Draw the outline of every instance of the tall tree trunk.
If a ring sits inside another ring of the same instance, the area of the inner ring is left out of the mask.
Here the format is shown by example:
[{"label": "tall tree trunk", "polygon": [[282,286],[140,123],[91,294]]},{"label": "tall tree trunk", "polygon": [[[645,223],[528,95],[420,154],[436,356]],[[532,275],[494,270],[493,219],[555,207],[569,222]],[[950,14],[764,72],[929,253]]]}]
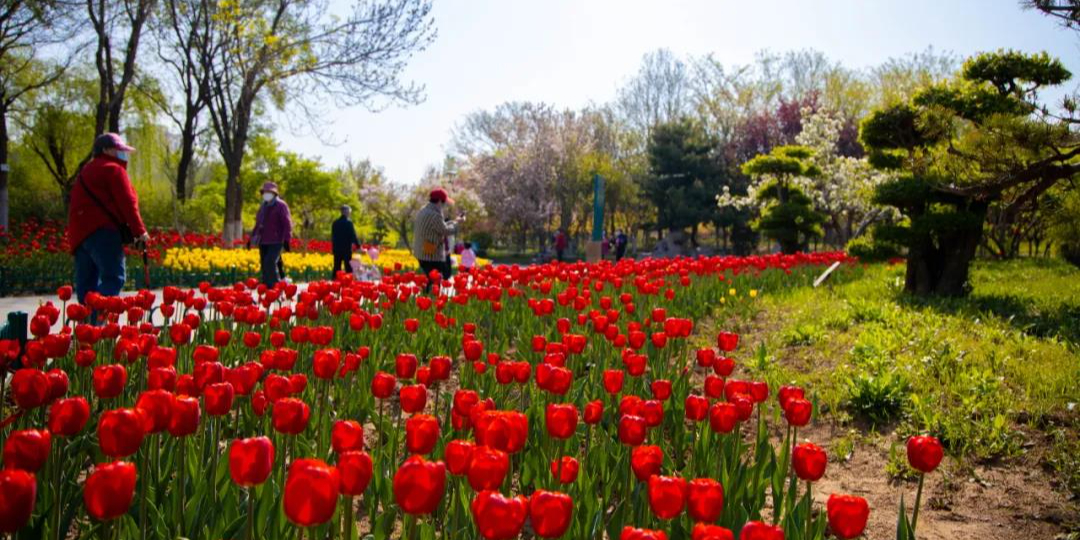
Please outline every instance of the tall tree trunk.
[{"label": "tall tree trunk", "polygon": [[919,238],[909,248],[905,285],[906,292],[922,296],[962,296],[967,295],[970,265],[975,256],[983,234],[983,225],[986,215],[987,203],[975,202],[967,210],[978,217],[979,226],[954,230],[943,233],[938,232],[936,242],[932,235],[926,234]]},{"label": "tall tree trunk", "polygon": [[188,199],[188,179],[194,155],[194,146],[196,135],[196,117],[188,114],[185,119],[184,125],[181,131],[181,143],[179,160],[177,165],[176,188],[176,195],[178,200],[182,202]]},{"label": "tall tree trunk", "polygon": [[243,199],[242,188],[240,182],[240,170],[242,162],[242,152],[238,154],[232,154],[226,162],[227,174],[225,198],[225,204],[223,238],[227,246],[243,237],[242,209]]},{"label": "tall tree trunk", "polygon": [[9,228],[9,165],[8,161],[9,153],[9,138],[7,126],[7,110],[5,106],[0,112],[0,226],[7,232]]}]

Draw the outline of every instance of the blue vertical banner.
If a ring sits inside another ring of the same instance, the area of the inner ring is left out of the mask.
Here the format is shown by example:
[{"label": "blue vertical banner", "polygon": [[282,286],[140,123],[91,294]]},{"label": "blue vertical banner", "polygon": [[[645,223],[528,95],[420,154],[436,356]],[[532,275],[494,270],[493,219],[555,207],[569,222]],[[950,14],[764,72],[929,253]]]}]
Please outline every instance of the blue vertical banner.
[{"label": "blue vertical banner", "polygon": [[594,191],[593,220],[592,241],[598,242],[602,240],[603,236],[604,197],[604,179],[598,174],[594,174],[593,183]]}]

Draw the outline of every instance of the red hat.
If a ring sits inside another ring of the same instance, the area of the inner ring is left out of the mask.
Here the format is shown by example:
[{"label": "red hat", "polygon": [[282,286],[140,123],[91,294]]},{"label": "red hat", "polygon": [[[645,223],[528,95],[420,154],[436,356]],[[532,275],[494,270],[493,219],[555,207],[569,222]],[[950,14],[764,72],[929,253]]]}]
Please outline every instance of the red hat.
[{"label": "red hat", "polygon": [[446,190],[441,188],[438,188],[431,191],[429,195],[429,201],[433,203],[446,202],[444,203],[452,204],[454,203],[453,199],[449,198],[448,194]]}]

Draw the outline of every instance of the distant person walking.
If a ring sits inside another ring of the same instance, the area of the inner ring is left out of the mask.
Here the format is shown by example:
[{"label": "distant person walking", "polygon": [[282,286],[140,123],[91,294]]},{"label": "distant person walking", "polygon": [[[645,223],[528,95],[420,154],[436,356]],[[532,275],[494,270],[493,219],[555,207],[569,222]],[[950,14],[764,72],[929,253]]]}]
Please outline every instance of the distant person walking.
[{"label": "distant person walking", "polygon": [[[450,275],[450,269],[447,260],[447,237],[456,232],[458,223],[465,220],[464,213],[457,220],[444,221],[444,212],[447,205],[454,203],[445,190],[440,188],[431,191],[429,195],[429,203],[422,208],[416,215],[414,219],[414,230],[413,255],[417,258],[422,272],[430,278],[430,274],[433,270],[437,271],[443,279],[448,279]],[[425,292],[430,291],[430,280],[425,288]]]},{"label": "distant person walking", "polygon": [[564,257],[565,251],[568,245],[568,241],[563,229],[559,228],[556,232],[554,239],[554,244],[556,252],[556,257],[557,261],[562,262],[564,261]]},{"label": "distant person walking", "polygon": [[621,230],[618,230],[614,240],[615,244],[615,260],[618,261],[625,256],[626,248],[627,250],[628,239],[627,235]]},{"label": "distant person walking", "polygon": [[249,244],[258,246],[260,254],[261,282],[271,288],[284,279],[284,271],[280,262],[282,251],[289,252],[293,225],[288,205],[280,197],[277,184],[269,181],[264,183],[260,191],[262,202],[256,216],[256,221]]},{"label": "distant person walking", "polygon": [[356,234],[355,227],[351,219],[351,207],[343,204],[340,209],[341,215],[332,225],[331,238],[334,266],[332,272],[332,279],[336,278],[338,270],[351,274],[352,272],[351,262],[354,246],[358,247],[360,242]]},{"label": "distant person walking", "polygon": [[135,149],[128,145],[117,133],[105,133],[96,138],[92,147],[92,158],[80,171],[70,193],[67,236],[71,251],[75,259],[75,288],[79,302],[84,303],[88,293],[95,292],[105,296],[115,296],[120,293],[126,280],[126,271],[124,245],[134,243],[146,244],[149,237],[140,213],[138,198],[127,174],[128,157]]}]

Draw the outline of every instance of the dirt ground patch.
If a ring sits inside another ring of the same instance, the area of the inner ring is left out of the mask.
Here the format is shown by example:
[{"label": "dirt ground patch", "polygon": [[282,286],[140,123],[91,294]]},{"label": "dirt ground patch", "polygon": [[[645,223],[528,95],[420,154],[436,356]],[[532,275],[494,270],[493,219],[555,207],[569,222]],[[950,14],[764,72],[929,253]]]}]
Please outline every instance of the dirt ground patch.
[{"label": "dirt ground patch", "polygon": [[[1044,433],[1025,433],[1027,444],[1019,457],[983,463],[947,458],[939,469],[926,478],[917,532],[919,540],[988,539],[1023,540],[1080,538],[1080,502],[1063,487],[1045,461],[1052,442]],[[866,498],[872,508],[865,537],[871,540],[896,538],[897,513],[902,495],[910,515],[916,494],[917,480],[894,481],[887,471],[891,445],[898,444],[897,450],[903,455],[902,439],[891,428],[872,431],[864,426],[855,426],[844,414],[841,421],[826,413],[815,417],[810,428],[799,432],[799,439],[811,441],[830,451],[830,462],[824,478],[814,486],[814,499],[822,510],[830,493],[849,493]],[[812,379],[826,378],[836,362],[852,345],[842,340],[786,347],[782,342],[787,314],[764,309],[750,319],[725,321],[729,329],[737,325],[748,351],[766,343],[772,359],[789,369],[813,374]],[[844,438],[855,441],[847,458],[833,455],[834,444]],[[1018,424],[1015,429],[1030,429]]]},{"label": "dirt ground patch", "polygon": [[[1050,478],[1037,463],[1029,463],[1023,458],[995,464],[981,465],[964,471],[948,460],[926,479],[918,526],[918,538],[930,540],[975,539],[1021,540],[1052,539],[1077,529],[1078,506],[1064,494],[1052,487]],[[872,441],[857,443],[848,461],[829,462],[825,477],[815,485],[815,500],[823,507],[830,493],[850,493],[866,498],[872,508],[866,534],[868,540],[894,539],[899,503],[902,494],[909,511],[916,495],[917,481],[891,482],[886,471],[889,453],[888,436],[881,436]],[[841,433],[828,423],[820,421],[799,435],[825,447]]]}]

